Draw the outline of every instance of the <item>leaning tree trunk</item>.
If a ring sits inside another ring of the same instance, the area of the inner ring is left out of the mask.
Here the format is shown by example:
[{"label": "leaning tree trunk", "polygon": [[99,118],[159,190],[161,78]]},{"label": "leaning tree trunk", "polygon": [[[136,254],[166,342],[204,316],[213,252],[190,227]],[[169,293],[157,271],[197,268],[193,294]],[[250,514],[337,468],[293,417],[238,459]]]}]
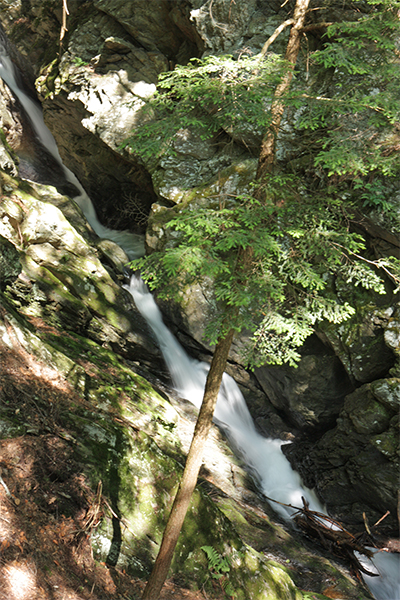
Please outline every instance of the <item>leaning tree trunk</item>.
[{"label": "leaning tree trunk", "polygon": [[[232,327],[226,331],[219,340],[215,350],[208,375],[202,403],[182,478],[174,501],[157,558],[143,594],[142,600],[158,600],[161,589],[167,577],[173,554],[196,484],[203,457],[203,451],[211,426],[218,395],[229,352],[235,331]],[[288,44],[285,57],[291,66],[275,93],[275,99],[271,107],[272,117],[272,124],[263,140],[257,173],[257,179],[261,181],[267,172],[271,170],[275,157],[275,144],[284,110],[284,102],[283,98],[289,90],[300,47],[301,32],[310,0],[296,0],[296,2]],[[246,268],[252,259],[252,251],[250,247],[239,251],[238,264],[238,278],[245,281]],[[266,43],[263,50],[268,48]]]},{"label": "leaning tree trunk", "polygon": [[[274,98],[271,108],[272,123],[262,141],[261,149],[258,164],[256,179],[262,181],[266,174],[272,170],[275,159],[276,141],[285,107],[284,97],[289,90],[298,56],[299,52],[302,33],[301,30],[303,28],[306,14],[310,0],[297,0],[294,11],[293,18],[285,22],[275,33],[282,31],[284,25],[292,24],[289,36],[288,44],[286,49],[285,58],[289,65],[288,71],[275,91]],[[265,43],[262,53],[266,52],[271,42],[276,38],[275,34]]]},{"label": "leaning tree trunk", "polygon": [[203,457],[203,451],[211,426],[218,395],[234,334],[234,330],[230,329],[218,342],[214,352],[206,383],[204,395],[193,436],[184,471],[171,511],[157,558],[141,600],[157,600],[168,573],[174,551],[196,484]]}]

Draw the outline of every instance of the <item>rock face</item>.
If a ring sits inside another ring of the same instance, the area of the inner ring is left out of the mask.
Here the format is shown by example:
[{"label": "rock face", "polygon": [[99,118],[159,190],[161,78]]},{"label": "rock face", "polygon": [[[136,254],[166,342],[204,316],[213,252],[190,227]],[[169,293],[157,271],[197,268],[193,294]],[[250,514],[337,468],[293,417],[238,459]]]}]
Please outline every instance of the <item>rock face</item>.
[{"label": "rock face", "polygon": [[311,431],[324,430],[335,424],[338,415],[343,405],[344,397],[354,388],[339,358],[314,335],[306,343],[302,350],[302,357],[297,368],[264,366],[255,370],[256,377],[274,406],[287,415],[298,429]]},{"label": "rock face", "polygon": [[[134,4],[113,0],[90,2],[69,1],[68,32],[62,43],[60,60],[57,61],[62,16],[60,3],[56,0],[45,2],[31,1],[27,10],[17,2],[6,5],[0,14],[2,24],[22,54],[19,64],[28,56],[37,77],[36,87],[42,100],[46,122],[56,138],[64,162],[77,176],[94,202],[100,218],[111,226],[143,231],[151,205],[158,198],[169,204],[175,201],[176,191],[206,181],[237,160],[249,158],[251,154],[241,140],[233,144],[229,134],[217,152],[213,144],[185,138],[176,141],[177,158],[160,163],[150,177],[148,171],[129,153],[120,149],[120,144],[132,128],[137,126],[141,107],[146,97],[154,91],[159,73],[170,69],[178,62],[184,64],[192,57],[201,55],[205,50],[219,52],[259,51],[267,35],[273,32],[280,18],[278,3],[260,8],[255,0],[237,8],[230,0],[216,0],[210,9],[207,2],[192,2],[181,0],[171,3],[155,0],[149,6],[145,1]],[[28,85],[32,85],[32,77],[28,77]]]},{"label": "rock face", "polygon": [[[99,343],[108,343],[134,359],[138,358],[142,347],[142,357],[157,358],[160,354],[147,338],[147,328],[139,314],[134,315],[128,311],[128,301],[117,282],[98,258],[102,257],[107,265],[108,259],[102,252],[91,248],[88,243],[93,237],[83,220],[80,210],[68,198],[58,195],[54,188],[24,185],[20,188],[13,179],[3,177],[3,187],[8,189],[8,196],[0,204],[0,234],[4,240],[23,250],[19,263],[18,282],[10,292],[10,297],[18,305],[20,313],[78,333],[84,333]],[[8,281],[5,274],[17,267],[3,257],[4,281]],[[62,209],[76,226],[71,226],[63,214]]]},{"label": "rock face", "polygon": [[[136,122],[136,114],[146,97],[154,91],[158,75],[176,61],[185,62],[202,51],[202,42],[191,22],[187,3],[183,1],[172,5],[158,0],[149,5],[143,1],[137,5],[99,0],[93,3],[69,2],[68,35],[64,40],[63,53],[58,64],[55,60],[58,51],[57,36],[61,26],[61,5],[56,1],[30,3],[28,12],[16,4],[3,13],[3,25],[8,29],[24,55],[29,55],[36,73],[40,73],[37,88],[42,98],[46,121],[56,138],[64,162],[78,177],[95,203],[100,219],[115,227],[142,230],[151,204],[156,198],[151,180],[146,170],[131,156],[117,149]],[[38,49],[36,40],[40,40]]]},{"label": "rock face", "polygon": [[323,502],[338,515],[341,520],[349,525],[360,525],[364,511],[370,524],[377,522],[387,510],[391,513],[382,524],[382,531],[395,532],[397,527],[398,477],[400,464],[399,437],[399,420],[400,380],[396,378],[388,378],[365,384],[346,397],[343,408],[337,421],[337,426],[321,437],[315,445],[306,442],[287,447],[286,454],[300,471],[307,485],[315,487]]}]

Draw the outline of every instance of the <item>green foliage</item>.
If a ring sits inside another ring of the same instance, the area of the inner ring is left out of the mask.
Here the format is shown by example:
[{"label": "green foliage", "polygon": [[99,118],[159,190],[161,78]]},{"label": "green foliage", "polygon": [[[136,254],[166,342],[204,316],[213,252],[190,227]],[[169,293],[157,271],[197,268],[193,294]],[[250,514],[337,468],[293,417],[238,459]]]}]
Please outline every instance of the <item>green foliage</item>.
[{"label": "green foliage", "polygon": [[206,553],[208,560],[208,567],[212,578],[219,581],[226,595],[233,599],[236,595],[232,586],[227,577],[230,570],[230,564],[228,558],[221,556],[212,546],[202,546],[201,549]]},{"label": "green foliage", "polygon": [[262,132],[270,125],[269,105],[272,100],[275,88],[286,70],[286,63],[278,56],[272,54],[265,59],[259,56],[251,57],[244,56],[236,61],[231,55],[215,56],[208,56],[201,60],[193,58],[187,66],[177,65],[174,71],[161,74],[159,78],[158,90],[141,111],[145,126],[134,130],[129,138],[125,140],[122,147],[129,146],[131,150],[146,159],[161,155],[167,151],[173,152],[172,144],[175,134],[180,130],[189,129],[204,139],[211,137],[222,129],[230,131],[243,123]]},{"label": "green foliage", "polygon": [[89,64],[88,62],[83,60],[83,59],[79,57],[75,57],[73,58],[73,62],[76,66],[80,67],[81,66],[86,66]]},{"label": "green foliage", "polygon": [[[400,120],[397,91],[400,87],[399,53],[396,44],[400,24],[397,13],[400,3],[386,0],[367,0],[365,13],[354,12],[354,21],[335,24],[329,27],[321,48],[311,55],[311,84],[298,79],[280,101],[296,110],[296,127],[314,133],[313,173],[318,173],[319,187],[309,178],[300,179],[276,169],[253,194],[229,199],[219,207],[206,207],[194,204],[175,208],[166,228],[172,231],[173,243],[161,253],[156,253],[134,262],[151,289],[157,289],[160,297],[177,299],[186,287],[196,282],[212,281],[213,296],[213,314],[205,334],[212,345],[225,333],[224,326],[248,330],[253,336],[245,354],[249,366],[269,363],[294,365],[299,358],[298,350],[318,321],[341,322],[353,315],[354,307],[339,301],[335,288],[336,279],[348,286],[362,286],[381,294],[385,292],[379,273],[387,273],[397,284],[400,276],[395,261],[366,260],[363,239],[350,230],[349,217],[354,206],[390,211],[392,207],[385,194],[388,178],[395,178],[400,171],[396,140],[392,141],[394,123]],[[271,122],[271,107],[276,87],[286,73],[287,63],[275,54],[253,57],[209,56],[162,75],[157,92],[144,108],[145,123],[124,143],[146,160],[173,151],[174,137],[178,131],[188,130],[204,138],[214,137],[221,130],[229,132],[241,126],[266,132]],[[319,70],[331,72],[325,96],[314,91]]]},{"label": "green foliage", "polygon": [[[389,0],[368,0],[369,7],[364,14],[360,11],[356,20],[347,22],[335,23],[328,27],[323,47],[311,55],[311,73],[317,73],[319,69],[332,71],[328,94],[322,96],[313,94],[311,88],[305,95],[307,99],[298,122],[298,128],[322,131],[323,137],[319,140],[321,148],[315,159],[315,165],[326,170],[328,177],[339,177],[358,182],[359,188],[371,182],[370,176],[397,177],[400,170],[398,153],[391,149],[387,140],[400,118],[400,106],[398,100],[398,91],[400,84],[399,53],[397,43],[400,32],[400,22],[398,18],[400,3]],[[388,206],[380,202],[382,196],[378,194],[373,201],[374,205],[386,210]],[[371,204],[369,197],[365,206]]]},{"label": "green foliage", "polygon": [[[351,305],[338,303],[333,284],[334,277],[341,277],[347,284],[360,285],[379,293],[384,293],[382,281],[374,271],[376,264],[365,262],[359,253],[364,249],[363,239],[357,234],[348,230],[348,224],[343,217],[343,203],[328,196],[307,195],[304,190],[299,194],[299,182],[292,177],[272,176],[264,186],[265,198],[261,201],[252,196],[240,196],[229,206],[218,209],[191,205],[177,210],[175,216],[165,226],[178,233],[173,246],[134,262],[134,268],[139,268],[151,289],[157,289],[160,297],[179,299],[182,289],[198,281],[212,280],[215,303],[218,308],[206,331],[209,341],[214,344],[223,332],[224,315],[231,314],[228,327],[250,330],[255,333],[246,354],[247,363],[253,367],[266,362],[280,364],[284,362],[294,365],[300,356],[296,350],[313,331],[313,326],[322,319],[338,324],[355,312]],[[247,265],[240,259],[247,254],[250,258]]]}]

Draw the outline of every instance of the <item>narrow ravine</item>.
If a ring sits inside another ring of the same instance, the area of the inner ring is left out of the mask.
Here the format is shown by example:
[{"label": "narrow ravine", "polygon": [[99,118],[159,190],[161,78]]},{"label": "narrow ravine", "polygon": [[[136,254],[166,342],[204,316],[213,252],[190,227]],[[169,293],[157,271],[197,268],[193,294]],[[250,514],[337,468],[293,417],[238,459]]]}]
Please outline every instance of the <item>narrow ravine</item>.
[{"label": "narrow ravine", "polygon": [[[265,495],[283,503],[302,506],[301,496],[306,496],[312,509],[323,513],[323,508],[311,491],[303,487],[299,475],[292,470],[289,463],[281,451],[280,441],[265,438],[258,434],[241,392],[233,379],[225,374],[215,414],[215,421],[224,431],[229,440],[249,469],[258,479],[260,488]],[[78,194],[74,199],[80,207],[90,225],[99,237],[113,240],[123,248],[130,259],[138,257],[144,253],[144,245],[142,237],[129,232],[111,230],[100,223],[90,199],[74,174],[63,165],[55,140],[45,125],[40,107],[23,92],[18,85],[13,65],[4,47],[0,47],[0,76],[17,97],[27,114],[41,143],[61,166],[67,180],[76,187]],[[169,370],[174,385],[179,395],[199,407],[202,399],[208,365],[190,359],[163,322],[161,314],[153,298],[140,280],[132,276],[128,289],[137,307],[155,334]],[[381,576],[373,578],[366,578],[367,583],[377,600],[400,600],[400,568],[399,555],[377,552],[373,561]],[[290,518],[291,510],[277,504],[274,508],[286,519]]]}]

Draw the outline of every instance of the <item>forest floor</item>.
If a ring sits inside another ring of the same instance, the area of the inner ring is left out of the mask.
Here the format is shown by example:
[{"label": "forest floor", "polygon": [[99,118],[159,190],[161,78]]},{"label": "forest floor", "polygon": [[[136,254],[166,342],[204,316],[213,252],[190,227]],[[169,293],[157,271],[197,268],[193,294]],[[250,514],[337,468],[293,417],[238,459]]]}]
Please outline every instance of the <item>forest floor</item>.
[{"label": "forest floor", "polygon": [[[112,568],[94,559],[91,543],[91,534],[102,519],[112,516],[101,490],[93,491],[83,474],[83,466],[74,459],[72,447],[68,440],[68,432],[61,428],[57,413],[61,402],[64,409],[76,396],[74,391],[58,372],[41,363],[23,350],[12,350],[0,340],[0,409],[9,421],[20,422],[22,435],[2,435],[0,442],[0,600],[139,600],[145,583],[116,568]],[[191,591],[180,587],[170,579],[163,588],[160,600],[206,600],[205,593]],[[218,598],[219,594],[217,589],[213,598]]]},{"label": "forest floor", "polygon": [[[91,532],[104,513],[105,508],[87,484],[68,456],[68,445],[57,436],[43,436],[28,435],[0,441],[1,484],[0,489],[0,600],[139,600],[145,583],[121,571],[94,560],[90,537]],[[180,588],[172,581],[168,581],[159,597],[163,600],[205,600],[205,595]]]}]

